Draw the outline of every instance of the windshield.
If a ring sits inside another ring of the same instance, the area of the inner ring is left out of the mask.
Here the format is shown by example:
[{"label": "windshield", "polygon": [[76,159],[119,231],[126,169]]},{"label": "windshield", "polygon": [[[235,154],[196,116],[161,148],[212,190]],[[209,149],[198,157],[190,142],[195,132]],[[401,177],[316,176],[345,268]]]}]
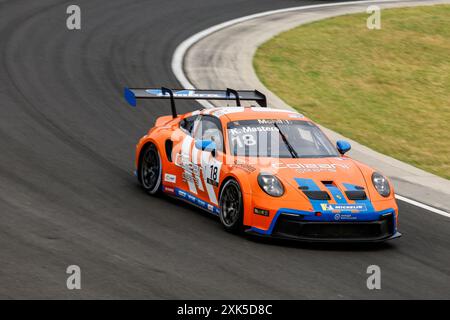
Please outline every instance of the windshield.
[{"label": "windshield", "polygon": [[260,119],[256,120],[251,120],[233,121],[228,124],[227,128],[231,154],[235,156],[260,157],[298,158],[335,157],[339,155],[334,147],[319,128],[311,122],[298,120],[285,120]]}]

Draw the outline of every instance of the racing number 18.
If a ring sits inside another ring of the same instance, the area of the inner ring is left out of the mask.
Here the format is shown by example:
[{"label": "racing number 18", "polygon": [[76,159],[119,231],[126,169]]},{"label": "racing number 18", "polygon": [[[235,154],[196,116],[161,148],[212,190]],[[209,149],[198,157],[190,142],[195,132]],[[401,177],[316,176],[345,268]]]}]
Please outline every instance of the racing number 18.
[{"label": "racing number 18", "polygon": [[210,177],[213,181],[217,181],[217,179],[218,167],[213,165],[211,165],[210,168]]}]

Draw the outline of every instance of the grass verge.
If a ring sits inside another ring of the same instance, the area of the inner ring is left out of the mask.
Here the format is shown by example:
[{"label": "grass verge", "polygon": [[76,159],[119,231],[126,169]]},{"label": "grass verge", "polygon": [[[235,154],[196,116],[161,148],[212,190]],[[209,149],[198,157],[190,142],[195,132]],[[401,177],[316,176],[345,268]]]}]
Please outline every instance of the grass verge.
[{"label": "grass verge", "polygon": [[259,77],[266,86],[289,104],[315,121],[373,149],[450,180],[450,5],[420,7],[383,10],[381,14],[382,30],[369,30],[366,26],[367,14],[347,15],[304,25],[279,35],[264,44],[257,50],[254,60],[254,66]]}]

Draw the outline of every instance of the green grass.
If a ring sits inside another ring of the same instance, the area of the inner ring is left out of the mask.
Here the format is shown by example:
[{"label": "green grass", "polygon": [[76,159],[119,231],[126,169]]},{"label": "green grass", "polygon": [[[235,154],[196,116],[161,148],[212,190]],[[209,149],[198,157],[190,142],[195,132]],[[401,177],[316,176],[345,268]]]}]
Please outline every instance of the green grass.
[{"label": "green grass", "polygon": [[443,177],[450,179],[450,5],[382,10],[381,14],[382,30],[367,30],[366,25],[367,14],[347,15],[305,25],[281,34],[264,44],[257,50],[254,61],[256,72],[264,84],[289,104],[315,121],[373,149]]}]

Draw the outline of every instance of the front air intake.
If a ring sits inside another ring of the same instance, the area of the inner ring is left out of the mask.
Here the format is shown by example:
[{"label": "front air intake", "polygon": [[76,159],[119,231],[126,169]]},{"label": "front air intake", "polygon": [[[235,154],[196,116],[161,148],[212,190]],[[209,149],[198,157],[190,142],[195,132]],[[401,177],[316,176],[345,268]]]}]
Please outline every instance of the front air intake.
[{"label": "front air intake", "polygon": [[309,199],[314,200],[329,200],[331,199],[329,195],[326,191],[311,191],[303,190],[303,192]]},{"label": "front air intake", "polygon": [[350,191],[345,191],[346,195],[349,200],[365,200],[367,199],[367,195],[366,195],[365,191],[361,190],[354,190]]}]

